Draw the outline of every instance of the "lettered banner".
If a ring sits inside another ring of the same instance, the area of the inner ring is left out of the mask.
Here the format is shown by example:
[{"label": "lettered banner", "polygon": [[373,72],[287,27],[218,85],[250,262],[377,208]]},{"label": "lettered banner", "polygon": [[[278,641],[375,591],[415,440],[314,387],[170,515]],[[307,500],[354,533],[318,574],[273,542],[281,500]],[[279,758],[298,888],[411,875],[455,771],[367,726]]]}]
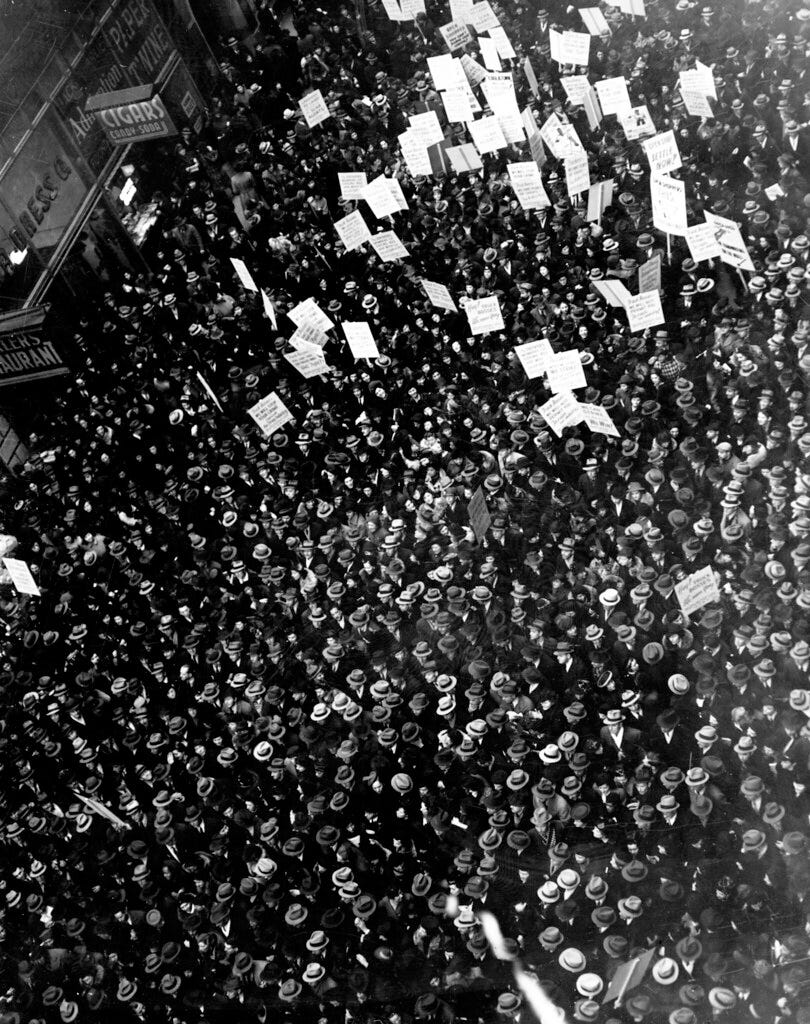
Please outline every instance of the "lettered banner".
[{"label": "lettered banner", "polygon": [[477,335],[504,329],[504,323],[497,296],[489,296],[478,300],[469,300],[466,305],[465,310],[469,321],[471,334]]},{"label": "lettered banner", "polygon": [[268,396],[264,398],[248,409],[248,413],[254,420],[266,436],[271,436],[282,426],[293,419],[292,413],[286,407],[275,391]]}]

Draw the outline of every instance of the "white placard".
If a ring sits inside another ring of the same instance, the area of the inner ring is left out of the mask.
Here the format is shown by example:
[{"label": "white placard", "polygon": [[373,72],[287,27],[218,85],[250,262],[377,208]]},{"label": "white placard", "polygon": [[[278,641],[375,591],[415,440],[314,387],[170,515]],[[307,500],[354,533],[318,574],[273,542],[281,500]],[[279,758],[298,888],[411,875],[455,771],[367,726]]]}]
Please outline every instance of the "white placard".
[{"label": "white placard", "polygon": [[618,119],[628,141],[635,141],[655,133],[656,129],[646,105],[641,105],[619,113]]},{"label": "white placard", "polygon": [[591,282],[591,286],[607,301],[609,305],[615,308],[626,308],[627,302],[630,297],[630,293],[624,284],[618,280],[601,280]]},{"label": "white placard", "polygon": [[563,31],[560,42],[560,63],[581,66],[587,66],[589,62],[589,57],[591,37],[589,33],[581,33],[570,31]]},{"label": "white placard", "polygon": [[541,377],[546,371],[547,364],[554,354],[550,344],[546,338],[516,346],[514,350],[525,372],[528,379],[535,379]]},{"label": "white placard", "polygon": [[638,274],[638,286],[639,292],[661,290],[662,266],[662,258],[661,253],[657,253],[639,267]]},{"label": "white placard", "polygon": [[540,171],[535,161],[531,160],[518,163],[511,163],[507,165],[509,175],[511,183],[522,209],[527,210],[544,208],[551,205],[549,198],[544,188]]},{"label": "white placard", "polygon": [[488,0],[481,0],[481,2],[475,3],[471,9],[469,22],[480,36],[481,33],[500,27],[500,23]]},{"label": "white placard", "polygon": [[586,424],[592,432],[601,433],[610,436],[620,437],[619,431],[606,409],[599,405],[594,405],[581,402],[580,407],[583,417]]},{"label": "white placard", "polygon": [[245,263],[240,259],[232,257],[230,259],[234,269],[243,287],[247,290],[256,292],[259,290]]},{"label": "white placard", "polygon": [[290,412],[276,393],[272,392],[269,396],[262,399],[253,406],[247,410],[249,414],[267,437],[271,436],[282,426],[293,419],[292,413]]},{"label": "white placard", "polygon": [[686,240],[690,253],[691,258],[697,263],[702,261],[720,257],[720,246],[717,240],[714,225],[705,222],[687,228],[686,235]]},{"label": "white placard", "polygon": [[329,340],[326,334],[313,324],[306,322],[296,328],[296,330],[290,339],[290,343],[294,348],[298,349],[303,345],[320,348],[322,349]]},{"label": "white placard", "polygon": [[470,123],[468,127],[476,148],[480,154],[495,152],[508,146],[498,119],[493,114]]},{"label": "white placard", "polygon": [[695,69],[704,94],[711,97],[715,100],[717,100],[716,84],[715,83],[712,69],[697,59]]},{"label": "white placard", "polygon": [[320,90],[314,90],[301,98],[299,105],[308,126],[312,129],[331,116],[330,112],[325,102]]},{"label": "white placard", "polygon": [[555,395],[537,409],[547,424],[558,437],[562,435],[563,430],[569,426],[574,426],[581,422],[583,417],[580,405],[570,391],[564,391]]},{"label": "white placard", "polygon": [[539,84],[529,57],[526,57],[523,62],[523,70],[531,91],[535,98],[539,98]]},{"label": "white placard", "polygon": [[8,573],[13,586],[18,593],[35,596],[40,596],[41,592],[32,574],[28,565],[24,560],[13,558],[3,557],[2,561]]},{"label": "white placard", "polygon": [[704,214],[706,222],[712,226],[720,250],[719,255],[722,261],[736,269],[754,272],[755,269],[738,224],[731,220],[706,211]]},{"label": "white placard", "polygon": [[551,390],[555,394],[566,391],[573,391],[587,386],[585,375],[578,350],[572,349],[555,354],[547,361],[546,370],[548,383]]},{"label": "white placard", "polygon": [[334,328],[334,324],[323,310],[317,304],[314,298],[310,297],[299,304],[288,312],[288,316],[298,327],[305,323],[310,323],[326,332]]},{"label": "white placard", "polygon": [[386,230],[370,236],[370,242],[378,256],[383,262],[390,262],[408,257],[408,252],[396,233],[392,230]]},{"label": "white placard", "polygon": [[673,235],[684,235],[687,227],[687,216],[685,198],[685,183],[666,175],[652,174],[650,179],[653,220],[654,225],[657,229]]},{"label": "white placard", "polygon": [[576,106],[583,105],[585,96],[590,86],[588,79],[586,75],[569,75],[562,76],[559,80],[572,106]]},{"label": "white placard", "polygon": [[505,60],[516,59],[516,54],[512,45],[506,34],[505,30],[501,27],[496,27],[489,30],[489,36],[495,43],[500,57]]},{"label": "white placard", "polygon": [[452,52],[461,49],[473,41],[473,36],[466,24],[451,22],[439,28],[448,48]]},{"label": "white placard", "polygon": [[708,604],[721,601],[719,589],[712,566],[705,566],[678,583],[675,587],[675,591],[682,613],[688,616],[699,610]]},{"label": "white placard", "polygon": [[262,288],[261,293],[264,312],[270,321],[274,329],[278,329],[277,319],[273,305],[269,297]]},{"label": "white placard", "polygon": [[458,58],[454,58],[451,54],[444,54],[427,58],[428,68],[436,89],[441,90],[451,89],[460,87],[466,80],[463,68]]},{"label": "white placard", "polygon": [[405,211],[409,209],[408,203],[403,192],[399,181],[393,177],[385,177],[385,181],[388,188],[398,205],[400,211]]},{"label": "white placard", "polygon": [[367,203],[376,217],[381,218],[395,214],[399,212],[399,203],[392,193],[387,183],[385,174],[381,174],[366,186],[363,192],[363,198]]},{"label": "white placard", "polygon": [[583,103],[590,129],[594,131],[598,128],[601,122],[603,115],[598,95],[590,85],[583,98]]},{"label": "white placard", "polygon": [[687,111],[690,115],[705,118],[713,118],[714,116],[710,103],[704,94],[698,90],[681,87],[680,92]]},{"label": "white placard", "polygon": [[475,0],[450,0],[450,15],[452,22],[459,24],[471,24],[472,10],[474,6]]},{"label": "white placard", "polygon": [[540,130],[541,138],[554,157],[558,159],[564,159],[568,155],[583,150],[571,125],[562,122],[553,112],[544,123]]},{"label": "white placard", "polygon": [[400,6],[402,10],[403,19],[408,21],[416,19],[417,15],[426,15],[425,0],[400,0]]},{"label": "white placard", "polygon": [[361,199],[363,191],[368,184],[366,172],[338,172],[338,176],[341,194],[341,198],[352,200]]},{"label": "white placard", "polygon": [[607,35],[611,34],[609,26],[604,16],[598,7],[592,7],[588,8],[580,8],[579,12],[589,33],[595,36]]},{"label": "white placard", "polygon": [[443,141],[444,135],[437,113],[433,109],[421,113],[409,116],[410,130],[426,147]]},{"label": "white placard", "polygon": [[772,185],[765,188],[764,193],[771,201],[775,201],[779,198],[784,197],[786,193],[785,193],[780,184],[777,182]]},{"label": "white placard", "polygon": [[544,145],[539,130],[532,133],[527,132],[531,155],[540,170],[547,161]]},{"label": "white placard", "polygon": [[335,222],[334,226],[346,250],[353,251],[368,241],[371,236],[368,226],[359,210],[355,211]]},{"label": "white placard", "polygon": [[630,330],[634,333],[640,332],[650,327],[659,325],[665,322],[659,291],[647,291],[635,296],[629,295],[625,304]]},{"label": "white placard", "polygon": [[592,184],[589,189],[588,194],[588,201],[586,219],[590,222],[599,220],[606,209],[611,205],[613,196],[614,186],[614,179],[607,179],[609,180]]},{"label": "white placard", "polygon": [[617,114],[628,111],[633,107],[628,93],[626,81],[622,75],[610,79],[606,79],[595,82],[595,88],[597,92],[601,109],[604,115]]},{"label": "white placard", "polygon": [[446,286],[440,283],[427,280],[423,278],[420,282],[430,302],[436,307],[451,311],[457,312],[457,307],[449,291]]},{"label": "white placard", "polygon": [[[646,17],[646,13],[644,0],[618,0],[618,6],[621,11],[634,17]],[[613,0],[607,0],[609,4]]]},{"label": "white placard", "polygon": [[446,155],[450,161],[453,170],[457,173],[471,172],[480,170],[483,166],[478,152],[472,143],[466,143],[456,147],[449,147],[446,151]]},{"label": "white placard", "polygon": [[502,71],[502,66],[496,43],[491,38],[485,37],[481,37],[478,41],[482,58],[485,68],[491,71],[498,72]]},{"label": "white placard", "polygon": [[643,141],[642,145],[649,161],[651,173],[660,174],[665,174],[682,166],[682,162],[673,130],[668,130]]},{"label": "white placard", "polygon": [[504,324],[498,299],[495,295],[476,300],[468,300],[465,309],[469,322],[471,334],[476,335],[483,334],[493,331],[499,331],[504,329]]},{"label": "white placard", "polygon": [[473,121],[474,117],[466,89],[460,88],[455,88],[442,91],[441,97],[448,122],[453,123],[465,123]]},{"label": "white placard", "polygon": [[284,354],[284,358],[306,379],[326,373],[329,368],[325,361],[322,351],[310,346],[306,346],[296,351]]},{"label": "white placard", "polygon": [[431,161],[426,147],[412,131],[408,130],[398,136],[401,152],[409,171],[414,177],[421,176],[428,176],[433,173]]},{"label": "white placard", "polygon": [[399,0],[382,0],[383,6],[390,20],[397,22],[401,22],[405,20],[403,16],[402,11],[399,4]]},{"label": "white placard", "polygon": [[587,154],[583,150],[566,156],[564,161],[568,196],[573,197],[589,190],[590,186],[590,174]]},{"label": "white placard", "polygon": [[123,205],[128,206],[131,202],[137,190],[137,188],[131,177],[125,180],[125,182],[119,193],[119,200]]},{"label": "white placard", "polygon": [[379,352],[369,324],[365,321],[358,322],[343,322],[341,326],[352,353],[355,359],[371,359],[379,357]]},{"label": "white placard", "polygon": [[470,85],[474,88],[487,78],[487,71],[468,54],[463,54],[460,59],[462,67]]}]

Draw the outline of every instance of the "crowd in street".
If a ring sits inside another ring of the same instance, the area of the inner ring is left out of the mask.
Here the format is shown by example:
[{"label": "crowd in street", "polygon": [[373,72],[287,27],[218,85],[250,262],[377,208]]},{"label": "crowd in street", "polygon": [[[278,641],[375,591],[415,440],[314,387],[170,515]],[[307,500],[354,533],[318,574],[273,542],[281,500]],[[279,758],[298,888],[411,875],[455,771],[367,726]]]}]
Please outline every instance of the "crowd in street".
[{"label": "crowd in street", "polygon": [[[144,171],[159,187],[161,241],[151,275],[124,274],[79,312],[82,366],[57,401],[26,465],[5,481],[3,528],[36,575],[41,597],[5,590],[0,773],[0,1023],[199,1024],[535,1021],[513,969],[519,963],[571,1021],[667,1024],[810,1022],[810,239],[808,11],[793,1],[647,2],[644,18],[603,6],[612,34],[592,37],[589,68],[561,67],[550,58],[549,29],[586,31],[576,7],[512,0],[492,5],[517,56],[502,63],[540,126],[553,113],[573,126],[589,157],[591,181],[614,179],[614,197],[597,224],[567,193],[563,163],[548,152],[541,171],[551,206],[523,211],[511,188],[506,163],[530,159],[527,141],[484,157],[481,172],[410,175],[397,141],[412,114],[434,109],[453,144],[470,141],[463,125],[448,125],[426,59],[449,51],[438,28],[451,20],[447,3],[427,0],[425,16],[397,23],[374,1],[359,27],[354,7],[299,2],[283,27],[265,3],[256,39],[222,39],[220,83],[200,136],[185,128]],[[594,129],[559,81],[573,71],[597,80],[625,74],[633,104],[645,104],[658,132],[675,129],[691,224],[707,210],[739,223],[755,272],[690,257],[684,239],[653,228],[647,155],[611,115]],[[557,437],[538,409],[551,397],[545,377],[529,379],[513,349],[539,339],[579,352],[588,385],[576,397],[609,412],[618,437],[571,425]],[[356,209],[380,228],[364,201],[342,197],[338,172],[396,177],[409,207],[391,218],[408,257],[383,263],[368,245],[346,253],[333,223]],[[664,323],[637,333],[593,284],[618,280],[635,292],[639,265],[661,252]],[[286,314],[310,298],[329,319],[325,374],[305,379],[285,358],[297,326]],[[688,115],[676,82],[698,59],[714,71],[713,118]],[[675,587],[709,565],[721,597],[685,616]],[[462,300],[497,295],[505,330],[472,336]],[[295,418],[268,437],[247,411],[274,391]],[[381,355],[355,361],[339,327],[342,322],[368,322]],[[298,101],[320,88],[332,116],[309,129]],[[642,956],[644,976],[604,1002],[617,971]],[[420,281],[445,284],[458,310],[434,307]],[[492,522],[477,533],[467,507],[479,487]],[[496,917],[505,943],[494,949],[480,926],[484,910]],[[230,258],[242,259],[266,298],[242,285]],[[536,97],[522,66],[528,56],[537,79]],[[483,65],[475,32],[465,51]]]}]

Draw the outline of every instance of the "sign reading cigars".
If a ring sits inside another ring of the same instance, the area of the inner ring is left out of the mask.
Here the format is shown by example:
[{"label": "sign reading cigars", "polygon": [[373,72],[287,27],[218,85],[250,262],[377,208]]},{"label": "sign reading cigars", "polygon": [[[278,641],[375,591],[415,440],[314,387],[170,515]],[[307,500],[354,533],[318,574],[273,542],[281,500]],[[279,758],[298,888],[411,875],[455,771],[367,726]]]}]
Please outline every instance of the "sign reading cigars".
[{"label": "sign reading cigars", "polygon": [[86,110],[94,113],[110,141],[119,144],[126,144],[148,138],[164,137],[176,134],[176,129],[159,93],[154,92],[154,85],[144,85],[109,93],[98,94],[87,101]]}]

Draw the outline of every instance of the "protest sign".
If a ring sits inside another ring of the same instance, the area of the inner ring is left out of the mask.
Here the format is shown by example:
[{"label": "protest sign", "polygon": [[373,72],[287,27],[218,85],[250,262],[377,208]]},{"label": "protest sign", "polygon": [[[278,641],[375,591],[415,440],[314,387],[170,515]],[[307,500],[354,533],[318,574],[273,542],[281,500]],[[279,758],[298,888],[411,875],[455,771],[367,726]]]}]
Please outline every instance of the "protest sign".
[{"label": "protest sign", "polygon": [[2,557],[3,564],[15,589],[18,593],[37,596],[41,593],[28,565],[24,560],[14,558]]},{"label": "protest sign", "polygon": [[200,371],[195,371],[197,377],[201,385],[219,410],[221,412],[224,410],[219,399]]},{"label": "protest sign", "polygon": [[272,392],[269,396],[265,397],[247,410],[249,414],[266,436],[271,436],[282,426],[293,419],[293,416],[276,393]]},{"label": "protest sign", "polygon": [[570,103],[574,106],[583,105],[585,96],[590,88],[590,84],[586,75],[569,75],[562,76],[559,80],[565,92]]},{"label": "protest sign", "polygon": [[570,349],[553,355],[547,362],[546,369],[548,383],[552,393],[569,392],[587,386],[585,375],[578,350]]},{"label": "protest sign", "polygon": [[650,165],[651,173],[660,174],[665,174],[682,166],[682,162],[673,130],[669,130],[658,134],[651,138],[645,139],[642,143]]},{"label": "protest sign", "polygon": [[409,21],[416,19],[417,15],[426,15],[425,0],[399,0],[402,12],[403,20]]},{"label": "protest sign", "polygon": [[334,328],[334,324],[326,314],[320,308],[312,297],[300,303],[287,313],[288,317],[298,326],[308,322],[326,332]]},{"label": "protest sign", "polygon": [[486,498],[480,485],[474,493],[468,505],[468,513],[470,524],[477,539],[480,543],[484,538],[491,524],[491,517],[487,506]]},{"label": "protest sign", "polygon": [[317,350],[310,345],[291,353],[285,353],[284,358],[306,379],[326,373],[328,368],[321,350]]},{"label": "protest sign", "polygon": [[784,197],[786,194],[779,183],[777,182],[772,185],[765,188],[764,193],[771,201],[775,201],[779,198]]},{"label": "protest sign", "polygon": [[516,54],[514,49],[503,28],[499,26],[489,29],[489,37],[495,42],[499,56],[505,60],[516,59]]},{"label": "protest sign", "polygon": [[457,312],[457,307],[449,291],[446,286],[440,283],[431,281],[423,278],[420,282],[429,300],[433,305],[446,310]]},{"label": "protest sign", "polygon": [[362,193],[368,183],[366,172],[338,172],[339,184],[342,198],[354,200],[362,198]]},{"label": "protest sign", "polygon": [[653,947],[627,962],[619,965],[608,986],[602,1000],[603,1004],[620,999],[629,991],[637,987],[643,979],[651,962],[658,954],[657,948]]},{"label": "protest sign", "polygon": [[459,24],[471,24],[472,12],[476,0],[450,0],[450,15],[452,22]]},{"label": "protest sign", "polygon": [[502,71],[502,66],[496,43],[491,38],[485,37],[481,37],[478,41],[482,58],[485,68],[491,71],[498,72]]},{"label": "protest sign", "polygon": [[591,7],[587,8],[580,8],[579,12],[589,33],[595,36],[607,35],[611,34],[610,28],[604,16],[598,7]]},{"label": "protest sign", "polygon": [[647,291],[635,296],[629,294],[625,304],[630,330],[634,333],[640,332],[649,327],[660,325],[665,322],[661,304],[660,293],[656,291]]},{"label": "protest sign", "polygon": [[370,239],[371,233],[359,209],[335,222],[334,226],[342,243],[347,251],[353,251]]},{"label": "protest sign", "polygon": [[452,167],[456,173],[479,171],[483,166],[478,152],[472,143],[465,143],[460,146],[448,148],[446,152]]},{"label": "protest sign", "polygon": [[589,57],[591,37],[589,33],[581,33],[570,31],[563,31],[559,50],[561,63],[582,66],[587,66],[589,62]]},{"label": "protest sign", "polygon": [[684,615],[689,616],[708,604],[720,601],[720,593],[712,566],[707,566],[689,575],[675,586],[675,593],[682,611]]},{"label": "protest sign", "polygon": [[515,346],[514,350],[525,372],[528,379],[535,379],[542,376],[546,371],[547,362],[555,355],[547,338]]},{"label": "protest sign", "polygon": [[508,145],[498,120],[493,114],[470,123],[468,127],[476,148],[480,154],[496,152]]},{"label": "protest sign", "polygon": [[646,104],[641,106],[633,107],[628,111],[623,111],[618,114],[618,119],[628,141],[634,141],[655,133],[656,129]]},{"label": "protest sign", "polygon": [[583,416],[580,405],[570,391],[564,391],[556,394],[541,406],[537,410],[557,437],[561,436],[564,429],[569,426],[573,426],[582,421]]},{"label": "protest sign", "polygon": [[428,67],[436,89],[441,90],[457,88],[467,81],[460,61],[451,54],[444,54],[427,58]]},{"label": "protest sign", "polygon": [[408,204],[398,180],[393,177],[386,177],[384,180],[391,194],[398,204],[400,211],[405,211],[409,209]]},{"label": "protest sign", "polygon": [[245,263],[240,259],[231,257],[230,260],[242,286],[246,289],[254,292],[259,290]]},{"label": "protest sign", "polygon": [[736,269],[754,272],[755,269],[746,245],[740,231],[739,225],[733,221],[706,211],[704,214],[706,222],[712,226],[719,249],[719,256],[722,261]]},{"label": "protest sign", "polygon": [[399,0],[382,0],[382,4],[390,20],[397,22],[401,22],[405,20],[400,7]]},{"label": "protest sign", "polygon": [[474,88],[487,78],[487,71],[480,65],[468,54],[463,54],[460,59],[462,67],[470,85]]},{"label": "protest sign", "polygon": [[304,322],[299,326],[296,329],[290,340],[290,344],[297,349],[304,345],[320,348],[323,348],[329,340],[326,334],[313,324],[308,322]]},{"label": "protest sign", "polygon": [[540,133],[536,131],[528,135],[529,146],[531,155],[540,170],[546,162],[546,155],[542,140]]},{"label": "protest sign", "polygon": [[687,216],[685,198],[685,183],[666,175],[652,174],[650,180],[653,217],[653,224],[657,229],[673,235],[684,235],[687,227]]},{"label": "protest sign", "polygon": [[539,98],[539,86],[538,81],[529,57],[526,57],[523,62],[523,70],[531,91],[535,98]]},{"label": "protest sign", "polygon": [[644,0],[619,0],[618,5],[620,10],[624,13],[632,15],[634,17],[645,17],[646,15]]},{"label": "protest sign", "polygon": [[462,123],[471,122],[474,117],[466,90],[458,88],[453,88],[440,93],[448,123]]},{"label": "protest sign", "polygon": [[716,88],[712,70],[697,60],[695,69],[681,71],[679,75],[679,86],[681,91],[686,90],[717,100]]},{"label": "protest sign", "polygon": [[312,129],[331,116],[330,112],[325,102],[320,90],[314,90],[301,98],[299,105],[308,126]]},{"label": "protest sign", "polygon": [[616,114],[629,111],[632,106],[628,92],[626,81],[623,76],[616,77],[595,82],[595,87],[603,115]]},{"label": "protest sign", "polygon": [[566,156],[564,161],[568,196],[573,197],[589,190],[590,186],[590,174],[587,154],[583,151],[579,151]]},{"label": "protest sign", "polygon": [[688,227],[685,235],[691,258],[696,262],[720,257],[720,246],[717,240],[714,226],[708,222]]},{"label": "protest sign", "polygon": [[393,230],[383,231],[371,236],[369,240],[372,246],[380,259],[384,262],[389,262],[408,257],[408,251],[397,235]]},{"label": "protest sign", "polygon": [[586,218],[589,222],[600,220],[603,213],[612,203],[614,184],[614,179],[607,179],[609,180],[592,184],[589,188],[588,195],[588,202]]},{"label": "protest sign", "polygon": [[496,29],[500,26],[500,22],[488,0],[481,0],[481,2],[475,3],[471,9],[469,17],[469,22],[479,35],[492,29]]},{"label": "protest sign", "polygon": [[410,130],[426,147],[444,140],[444,134],[436,112],[432,109],[424,112],[409,116]]},{"label": "protest sign", "polygon": [[504,324],[497,296],[488,296],[481,299],[468,301],[465,308],[469,322],[471,334],[476,335],[504,329]]},{"label": "protest sign", "polygon": [[433,173],[430,159],[426,147],[418,137],[410,129],[398,136],[401,152],[409,171],[414,177],[422,175],[428,176]]},{"label": "protest sign", "polygon": [[366,186],[363,192],[363,198],[367,203],[376,217],[382,218],[399,212],[399,204],[397,200],[392,194],[387,184],[385,175],[381,174]]},{"label": "protest sign", "polygon": [[264,312],[270,321],[274,329],[278,329],[277,319],[273,305],[267,293],[262,288],[261,293]]},{"label": "protest sign", "polygon": [[125,828],[127,829],[131,828],[131,823],[124,820],[117,815],[105,804],[101,801],[95,798],[87,796],[75,788],[72,791],[84,804],[87,810],[99,815],[109,821],[117,827]]},{"label": "protest sign", "polygon": [[571,153],[575,153],[582,149],[578,139],[574,133],[575,142],[572,138],[569,130],[571,126],[560,121],[556,114],[552,113],[544,123],[540,130],[541,138],[556,159],[563,159]]},{"label": "protest sign", "polygon": [[603,118],[602,110],[600,104],[598,96],[590,84],[583,97],[583,104],[588,121],[589,127],[592,131],[596,130],[599,126]]},{"label": "protest sign", "polygon": [[551,205],[543,184],[539,168],[534,160],[517,163],[509,163],[507,167],[511,183],[522,209],[526,210],[544,208]]},{"label": "protest sign", "polygon": [[467,25],[451,22],[443,26],[440,26],[440,32],[448,48],[452,52],[461,49],[465,46],[473,41],[473,37]]},{"label": "protest sign", "polygon": [[583,420],[592,432],[618,437],[620,433],[614,422],[605,408],[599,405],[580,403],[580,407],[583,416]]},{"label": "protest sign", "polygon": [[660,253],[657,253],[639,267],[638,274],[638,284],[639,292],[651,291],[655,290],[660,291],[661,287],[662,258]]},{"label": "protest sign", "polygon": [[369,324],[365,321],[358,322],[343,322],[341,326],[352,353],[355,359],[371,359],[379,357],[379,352]]},{"label": "protest sign", "polygon": [[558,63],[562,63],[561,49],[562,47],[562,33],[554,29],[549,29],[549,42],[551,59]]},{"label": "protest sign", "polygon": [[690,115],[705,118],[713,118],[714,116],[710,103],[703,93],[695,89],[686,88],[682,86],[680,90],[683,101],[687,111]]},{"label": "protest sign", "polygon": [[615,308],[625,308],[628,300],[630,297],[630,293],[622,282],[618,280],[603,280],[599,281],[592,281],[591,286],[602,295],[611,306]]}]

